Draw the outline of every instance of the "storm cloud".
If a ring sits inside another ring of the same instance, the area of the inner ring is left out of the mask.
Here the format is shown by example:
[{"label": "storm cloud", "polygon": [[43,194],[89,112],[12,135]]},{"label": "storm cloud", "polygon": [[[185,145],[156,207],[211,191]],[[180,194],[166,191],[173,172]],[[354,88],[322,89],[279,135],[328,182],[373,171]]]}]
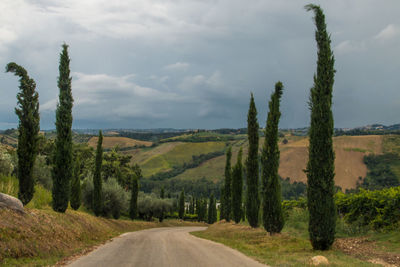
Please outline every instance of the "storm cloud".
[{"label": "storm cloud", "polygon": [[[316,66],[316,47],[314,36],[313,14],[303,8],[309,1],[277,0],[164,1],[143,0],[132,1],[74,0],[64,1],[42,0],[38,1],[18,0],[1,0],[0,5],[0,67],[12,61],[25,67],[36,82],[40,97],[41,128],[53,129],[58,93],[57,83],[59,55],[63,41],[70,46],[72,79],[74,128],[200,128],[245,127],[250,93],[255,95],[260,124],[265,125],[268,100],[276,81],[281,80],[285,87],[282,102],[281,129],[307,126],[309,122],[308,97]],[[336,127],[354,127],[378,122],[386,124],[400,123],[400,30],[400,1],[358,0],[335,0],[331,1],[316,1],[324,10],[335,56],[334,115]],[[16,127],[18,121],[14,111],[19,82],[15,76],[0,72],[0,128]]]}]

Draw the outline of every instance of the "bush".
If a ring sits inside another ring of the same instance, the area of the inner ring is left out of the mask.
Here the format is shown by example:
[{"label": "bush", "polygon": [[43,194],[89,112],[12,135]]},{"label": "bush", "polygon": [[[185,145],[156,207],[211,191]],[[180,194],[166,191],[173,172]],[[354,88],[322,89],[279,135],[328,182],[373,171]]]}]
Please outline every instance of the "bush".
[{"label": "bush", "polygon": [[167,212],[171,211],[172,209],[172,200],[170,199],[162,199],[158,198],[155,194],[146,194],[142,192],[139,192],[138,199],[138,209],[139,217],[145,220],[150,221],[151,221],[153,217],[154,217],[158,218],[161,222],[163,220]]},{"label": "bush", "polygon": [[118,220],[122,212],[126,213],[128,209],[129,205],[128,198],[128,192],[123,189],[119,184],[115,178],[110,178],[103,183],[103,187],[102,189],[104,202],[103,205],[103,216],[109,217],[113,217]]},{"label": "bush", "polygon": [[53,183],[51,173],[51,166],[47,165],[46,162],[46,157],[44,156],[38,155],[36,158],[35,163],[33,169],[33,175],[32,175],[35,180],[35,182],[41,185],[48,190],[52,190],[52,185]]},{"label": "bush", "polygon": [[[110,178],[103,183],[102,191],[104,200],[102,216],[111,217],[118,219],[122,213],[127,213],[128,208],[129,204],[129,192],[126,191],[120,186],[115,178]],[[93,178],[89,176],[84,181],[82,185],[82,198],[83,204],[87,209],[92,210],[93,194]]]},{"label": "bush", "polygon": [[11,175],[11,174],[14,170],[15,166],[16,166],[13,161],[13,157],[11,155],[6,149],[5,147],[1,146],[0,147],[0,174],[2,174],[6,176]]},{"label": "bush", "polygon": [[359,193],[347,194],[347,195],[340,192],[336,194],[335,199],[336,205],[338,210],[338,214],[344,216],[345,221],[361,226],[370,226],[375,229],[386,228],[392,228],[397,226],[400,219],[400,212],[399,208],[400,204],[400,186],[387,189],[372,191],[361,189]]}]

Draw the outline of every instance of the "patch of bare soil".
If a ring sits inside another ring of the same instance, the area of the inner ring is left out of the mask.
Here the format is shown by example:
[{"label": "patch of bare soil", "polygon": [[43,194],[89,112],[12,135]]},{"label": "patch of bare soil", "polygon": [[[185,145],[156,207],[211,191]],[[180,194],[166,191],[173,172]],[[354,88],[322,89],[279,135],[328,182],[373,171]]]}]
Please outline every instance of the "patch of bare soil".
[{"label": "patch of bare soil", "polygon": [[393,253],[381,251],[378,250],[376,245],[374,241],[368,240],[368,238],[362,237],[355,238],[337,238],[334,244],[334,248],[340,250],[346,254],[365,260],[369,261],[369,262],[382,265],[386,267],[391,267],[400,266],[400,254]]}]

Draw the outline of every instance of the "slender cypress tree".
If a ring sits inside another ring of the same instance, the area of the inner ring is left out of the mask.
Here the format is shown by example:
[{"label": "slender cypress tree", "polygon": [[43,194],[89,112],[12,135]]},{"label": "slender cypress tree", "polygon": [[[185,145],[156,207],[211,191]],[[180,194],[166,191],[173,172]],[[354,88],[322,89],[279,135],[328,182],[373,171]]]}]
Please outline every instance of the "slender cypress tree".
[{"label": "slender cypress tree", "polygon": [[132,220],[136,218],[137,216],[137,210],[138,210],[137,206],[137,202],[139,187],[139,181],[141,174],[137,172],[130,172],[129,174],[129,178],[131,182],[131,196],[130,203],[129,216]]},{"label": "slender cypress tree", "polygon": [[257,120],[257,112],[256,107],[254,102],[253,93],[251,96],[248,114],[248,140],[249,144],[248,157],[246,163],[246,168],[247,174],[246,178],[247,183],[246,208],[246,213],[249,224],[252,228],[258,227],[259,223],[259,210],[260,206],[259,191],[259,166],[258,157],[259,135],[258,133],[259,127]]},{"label": "slender cypress tree", "polygon": [[81,162],[79,154],[78,156],[77,154],[74,168],[73,177],[71,183],[71,196],[70,203],[71,207],[75,210],[79,209],[79,208],[81,204],[81,194],[80,175],[80,167]]},{"label": "slender cypress tree", "polygon": [[36,85],[35,81],[29,77],[27,71],[22,67],[13,62],[6,65],[6,72],[11,72],[20,77],[20,85],[19,87],[20,91],[17,96],[18,107],[14,109],[19,118],[18,133],[19,131],[17,152],[18,160],[17,175],[19,182],[19,188],[18,197],[24,205],[28,204],[33,197],[34,191],[34,180],[32,176],[32,172],[34,164],[38,151],[38,135],[40,127],[39,107],[38,94],[35,89]]},{"label": "slender cypress tree", "polygon": [[179,198],[179,217],[180,219],[184,219],[185,203],[185,197],[184,190],[182,190]]},{"label": "slender cypress tree", "polygon": [[165,196],[164,187],[163,185],[160,192],[160,198],[163,199],[164,199]]},{"label": "slender cypress tree", "polygon": [[238,156],[236,165],[233,167],[232,182],[232,212],[233,218],[236,223],[239,223],[241,219],[242,215],[242,203],[243,181],[243,176],[242,155],[242,149],[241,147]]},{"label": "slender cypress tree", "polygon": [[232,193],[232,179],[231,158],[232,154],[231,149],[231,147],[229,147],[226,153],[225,177],[224,194],[224,206],[225,210],[224,211],[224,216],[227,222],[231,221],[230,220],[231,215]]},{"label": "slender cypress tree", "polygon": [[314,84],[310,91],[310,99],[309,103],[311,112],[311,124],[309,132],[309,159],[306,172],[308,180],[307,196],[309,213],[309,230],[310,238],[313,248],[319,250],[326,250],[330,248],[333,243],[335,238],[336,212],[334,201],[334,153],[332,139],[334,128],[333,116],[331,108],[332,104],[332,94],[334,79],[334,58],[333,53],[330,47],[330,37],[326,29],[325,17],[321,8],[316,5],[311,4],[304,7],[309,11],[314,11],[316,28],[315,36],[318,48],[317,72],[314,76]]},{"label": "slender cypress tree", "polygon": [[60,58],[58,83],[59,91],[59,100],[56,112],[56,130],[57,134],[55,142],[54,164],[52,172],[53,182],[52,195],[53,199],[52,203],[53,209],[58,212],[65,212],[68,206],[70,191],[70,181],[72,177],[73,166],[72,155],[72,114],[73,100],[71,88],[71,81],[69,65],[70,61],[68,53],[68,45],[63,44],[62,48],[63,48]]},{"label": "slender cypress tree", "polygon": [[220,206],[220,220],[224,220],[225,218],[225,190],[223,185],[220,190],[220,203],[221,201]]},{"label": "slender cypress tree", "polygon": [[216,216],[217,218],[216,210],[216,206],[215,199],[213,194],[211,194],[209,201],[208,214],[208,218],[207,222],[208,224],[212,224],[216,222]]},{"label": "slender cypress tree", "polygon": [[102,183],[101,170],[102,166],[103,154],[102,144],[103,138],[102,132],[100,129],[98,140],[96,154],[95,168],[93,180],[94,187],[93,196],[93,210],[96,216],[98,216],[102,213],[103,209]]},{"label": "slender cypress tree", "polygon": [[265,230],[271,234],[276,233],[280,233],[283,227],[284,223],[281,200],[281,187],[278,172],[280,154],[278,144],[278,130],[279,120],[281,115],[279,105],[280,107],[280,101],[283,91],[283,86],[281,82],[277,82],[275,85],[275,91],[271,96],[265,131],[265,140],[261,158],[262,168],[263,200],[263,223]]}]

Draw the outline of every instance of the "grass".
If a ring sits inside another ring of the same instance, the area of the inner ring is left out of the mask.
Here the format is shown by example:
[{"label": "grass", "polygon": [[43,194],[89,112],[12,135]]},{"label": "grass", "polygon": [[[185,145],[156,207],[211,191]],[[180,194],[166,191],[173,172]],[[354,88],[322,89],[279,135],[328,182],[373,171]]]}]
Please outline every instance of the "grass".
[{"label": "grass", "polygon": [[[310,261],[313,256],[320,255],[325,256],[329,261],[331,266],[380,266],[375,264],[368,262],[368,255],[364,258],[359,255],[350,255],[335,246],[329,251],[314,251],[308,239],[308,233],[307,229],[308,221],[308,216],[307,211],[299,209],[293,209],[287,217],[284,229],[281,234],[269,235],[262,227],[254,229],[244,224],[239,224],[220,222],[212,225],[205,231],[191,233],[198,237],[207,239],[221,243],[238,250],[262,263],[274,266],[310,266]],[[395,234],[391,233],[386,234],[375,233],[369,238],[378,244],[378,250],[390,249],[397,253],[399,252],[400,231]],[[365,234],[354,227],[345,223],[340,219],[338,219],[337,226],[337,238],[340,239],[351,236],[358,238]],[[388,239],[390,240],[390,245],[387,245]]]},{"label": "grass", "polygon": [[[34,208],[38,209],[49,208],[52,200],[51,192],[45,189],[43,186],[39,185],[35,185],[35,192],[33,197],[32,200],[28,203],[27,208]],[[0,175],[0,193],[4,193],[15,197],[18,197],[18,181],[17,177]]]},{"label": "grass", "polygon": [[156,154],[149,158],[140,165],[142,169],[144,177],[147,177],[162,171],[167,171],[174,166],[179,166],[189,162],[192,160],[192,156],[195,155],[206,154],[212,152],[224,150],[226,146],[224,142],[203,142],[201,143],[182,143],[174,147],[170,150],[165,153],[161,154]]},{"label": "grass", "polygon": [[371,151],[366,149],[358,148],[344,148],[345,151],[349,152],[353,151],[354,152],[362,152],[360,153],[373,152]]}]

